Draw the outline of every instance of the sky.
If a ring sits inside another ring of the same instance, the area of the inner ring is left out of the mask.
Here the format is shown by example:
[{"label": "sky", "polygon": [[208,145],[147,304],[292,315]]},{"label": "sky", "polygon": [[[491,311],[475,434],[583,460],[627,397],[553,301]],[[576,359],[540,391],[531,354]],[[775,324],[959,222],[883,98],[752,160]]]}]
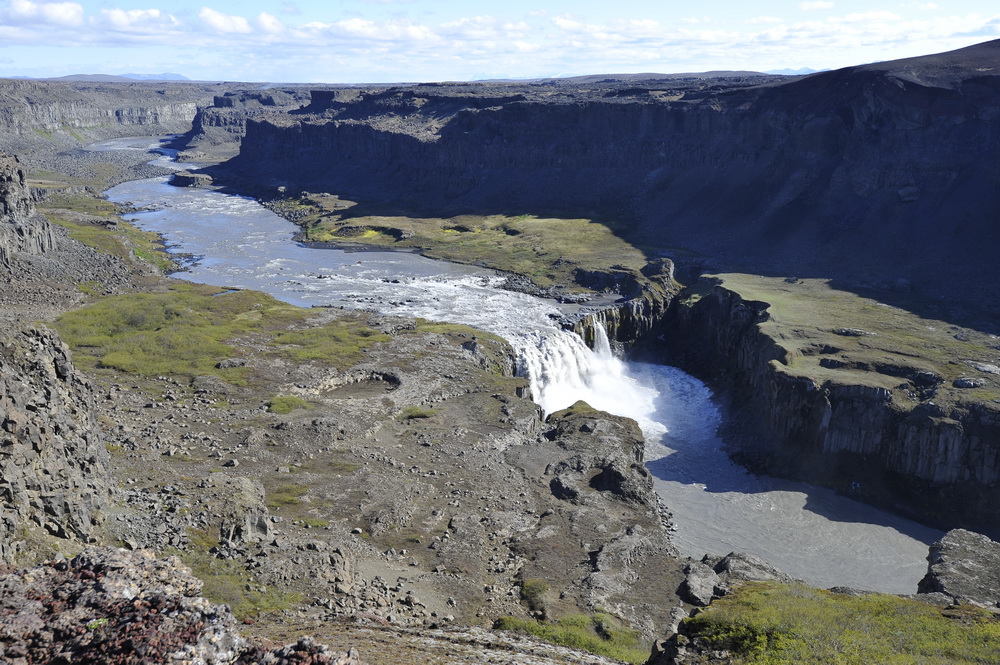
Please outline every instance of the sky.
[{"label": "sky", "polygon": [[669,0],[493,0],[57,0],[0,0],[0,76],[48,77],[75,74],[175,73],[198,80],[322,83],[366,83],[551,77],[611,73],[670,73],[730,70],[826,69],[940,52],[1000,38],[1000,4],[995,0],[952,0],[904,2],[889,0],[821,0],[775,1],[706,0],[680,3]]}]

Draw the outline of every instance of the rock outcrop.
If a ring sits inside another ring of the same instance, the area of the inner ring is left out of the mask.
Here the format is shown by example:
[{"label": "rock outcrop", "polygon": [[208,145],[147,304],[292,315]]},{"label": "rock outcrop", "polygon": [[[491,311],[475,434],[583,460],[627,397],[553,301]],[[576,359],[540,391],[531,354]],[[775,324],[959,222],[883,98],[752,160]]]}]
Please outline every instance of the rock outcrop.
[{"label": "rock outcrop", "polygon": [[0,271],[10,271],[13,267],[14,255],[20,252],[31,254],[42,254],[53,249],[56,244],[55,234],[48,222],[34,215],[30,192],[26,182],[25,173],[17,157],[0,152]]},{"label": "rock outcrop", "polygon": [[803,77],[671,78],[647,81],[490,86],[426,85],[359,91],[352,96],[321,90],[301,113],[249,118],[240,153],[226,169],[279,186],[318,188],[362,200],[403,202],[414,211],[602,216],[619,221],[626,237],[651,247],[687,249],[753,273],[770,266],[790,274],[847,278],[853,282],[906,283],[916,290],[970,303],[993,302],[998,290],[980,266],[989,265],[998,237],[984,212],[1000,205],[994,179],[998,141],[996,122],[1000,110],[1000,42],[996,41],[945,54],[855,67]]},{"label": "rock outcrop", "polygon": [[203,584],[175,558],[157,560],[148,552],[91,548],[70,560],[57,560],[29,569],[0,568],[0,661],[17,665],[42,662],[165,663],[189,662],[210,665],[237,665],[293,663],[314,663],[318,665],[363,665],[355,655],[335,653],[306,639],[296,644],[272,650],[253,644],[239,635],[233,615],[226,605],[217,605],[199,596]]},{"label": "rock outcrop", "polygon": [[23,330],[5,331],[0,342],[0,520],[0,560],[8,560],[19,551],[19,543],[30,528],[40,528],[54,536],[87,542],[94,537],[95,529],[111,499],[113,482],[108,473],[108,453],[99,434],[91,384],[73,368],[67,348],[52,331],[32,328]]},{"label": "rock outcrop", "polygon": [[928,558],[928,574],[919,582],[918,591],[922,594],[941,593],[960,603],[968,603],[993,608],[1000,608],[1000,544],[980,534],[961,529],[948,531],[942,539],[931,546]]},{"label": "rock outcrop", "polygon": [[593,348],[596,333],[595,326],[599,324],[609,339],[630,346],[640,343],[658,335],[671,303],[681,288],[674,278],[674,263],[668,259],[659,259],[648,264],[640,271],[646,280],[641,283],[632,271],[611,269],[601,274],[604,279],[594,280],[593,276],[577,276],[578,283],[596,290],[608,290],[622,295],[621,301],[612,306],[586,315],[574,324],[573,328]]},{"label": "rock outcrop", "polygon": [[[740,422],[740,459],[763,471],[828,484],[870,500],[888,504],[946,528],[960,523],[995,531],[1000,518],[1000,404],[958,397],[956,402],[903,399],[892,390],[865,382],[860,373],[839,377],[831,373],[815,377],[794,371],[790,345],[760,328],[769,318],[768,303],[746,299],[719,284],[697,297],[676,299],[666,337],[674,359],[688,370],[709,379],[729,393],[736,422]],[[915,395],[924,379],[919,373],[912,376],[899,375],[898,383]]]}]

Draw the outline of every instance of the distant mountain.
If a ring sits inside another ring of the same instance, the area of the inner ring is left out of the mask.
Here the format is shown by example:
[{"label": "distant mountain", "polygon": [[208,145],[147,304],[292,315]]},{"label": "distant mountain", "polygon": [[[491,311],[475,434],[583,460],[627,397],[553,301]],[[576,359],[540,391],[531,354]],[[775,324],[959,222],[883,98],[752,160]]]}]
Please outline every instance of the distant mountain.
[{"label": "distant mountain", "polygon": [[768,74],[779,75],[798,76],[811,74],[830,70],[826,69],[818,70],[804,67],[797,69],[789,69],[789,68],[774,70],[770,70],[766,72]]},{"label": "distant mountain", "polygon": [[121,75],[124,77],[137,80],[158,81],[189,81],[189,78],[182,75],[173,73],[147,74],[128,73]]},{"label": "distant mountain", "polygon": [[89,82],[125,82],[133,80],[122,76],[99,74],[75,74],[59,77],[54,77],[50,80],[76,81]]},{"label": "distant mountain", "polygon": [[51,80],[77,81],[90,82],[126,82],[139,80],[140,81],[189,81],[190,79],[178,74],[165,73],[163,74],[127,74],[119,75],[97,74],[76,74],[59,77],[55,77]]}]

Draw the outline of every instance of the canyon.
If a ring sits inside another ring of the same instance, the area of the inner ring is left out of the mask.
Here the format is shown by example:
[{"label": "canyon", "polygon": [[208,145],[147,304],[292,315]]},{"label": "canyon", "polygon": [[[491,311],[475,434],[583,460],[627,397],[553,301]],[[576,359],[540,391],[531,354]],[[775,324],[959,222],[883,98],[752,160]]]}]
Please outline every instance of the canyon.
[{"label": "canyon", "polygon": [[[997,537],[1000,389],[995,322],[994,224],[1000,41],[949,53],[791,79],[753,75],[653,80],[259,90],[236,84],[87,84],[2,81],[4,149],[20,154],[0,161],[0,270],[9,275],[2,298],[10,323],[3,331],[2,559],[23,562],[97,543],[187,553],[218,576],[218,560],[239,562],[238,586],[283,589],[308,601],[272,610],[312,631],[344,617],[380,616],[393,640],[366,639],[377,659],[446,626],[487,626],[507,615],[532,618],[609,613],[650,643],[670,633],[691,608],[728,593],[730,579],[787,579],[759,562],[717,557],[697,564],[677,556],[642,462],[642,439],[633,422],[578,405],[547,417],[529,400],[506,343],[469,329],[328,310],[300,320],[271,302],[225,292],[180,293],[130,246],[119,256],[81,245],[71,234],[118,225],[82,203],[98,187],[157,172],[139,155],[101,159],[74,151],[86,142],[136,134],[177,134],[182,154],[218,162],[185,183],[253,194],[303,226],[303,234],[323,223],[335,242],[350,245],[381,234],[380,244],[434,253],[445,251],[397,230],[401,219],[476,215],[577,217],[598,221],[643,253],[642,264],[590,266],[574,255],[533,249],[544,270],[570,269],[562,294],[618,301],[572,324],[588,339],[598,322],[634,353],[677,363],[718,386],[730,409],[728,428],[735,454],[755,469],[822,482],[945,528],[966,527]],[[87,359],[93,378],[85,378],[58,335],[42,326],[102,295],[125,307],[143,292],[188,299],[229,303],[241,320],[272,311],[298,340],[341,325],[386,342],[347,362],[296,363],[272,351],[274,330],[243,330],[239,352],[190,377],[116,374]],[[993,546],[955,533],[932,553],[932,568],[957,549],[967,559]],[[810,314],[829,300],[877,312],[860,323]],[[925,581],[924,595],[960,588],[941,603],[968,598],[995,607],[993,590],[978,596],[960,583]],[[579,662],[527,642],[516,648],[540,662]],[[363,630],[320,636],[346,651]],[[484,636],[453,631],[454,640],[489,642]],[[259,635],[286,639],[272,626],[263,619]],[[455,223],[446,230],[460,238],[475,231]],[[249,385],[233,382],[233,369],[254,377]],[[511,220],[503,228],[511,238],[525,233]]]}]

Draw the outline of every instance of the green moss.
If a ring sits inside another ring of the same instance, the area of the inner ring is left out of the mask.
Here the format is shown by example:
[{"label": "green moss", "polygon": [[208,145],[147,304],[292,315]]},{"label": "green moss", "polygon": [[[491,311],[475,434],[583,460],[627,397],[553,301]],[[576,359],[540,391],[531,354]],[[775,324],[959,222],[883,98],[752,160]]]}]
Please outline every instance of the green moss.
[{"label": "green moss", "polygon": [[317,361],[339,368],[346,368],[356,363],[363,358],[365,349],[377,343],[387,341],[392,337],[369,327],[360,321],[354,320],[343,320],[336,325],[332,325],[278,333],[274,338],[274,343],[284,347],[277,352],[281,356],[297,362]]},{"label": "green moss", "polygon": [[510,617],[503,617],[496,622],[495,628],[502,630],[511,630],[526,633],[553,643],[636,664],[648,661],[650,650],[639,639],[638,633],[623,627],[610,615],[599,613],[591,616],[581,615],[570,615],[553,622],[540,621]]},{"label": "green moss", "polygon": [[219,559],[206,552],[178,552],[179,557],[204,584],[201,594],[211,601],[228,605],[237,619],[246,619],[262,614],[290,609],[304,601],[303,594],[278,589],[257,584],[250,574],[236,561]]},{"label": "green moss", "polygon": [[281,414],[286,414],[298,409],[309,408],[309,402],[296,396],[277,396],[268,401],[268,411],[272,413]]},{"label": "green moss", "polygon": [[830,663],[859,664],[878,663],[886,665],[988,663],[1000,663],[1000,621],[990,613],[970,608],[948,614],[940,609],[920,602],[882,594],[854,597],[793,585],[758,583],[745,586],[732,595],[716,601],[706,610],[685,622],[688,633],[715,648],[732,651],[742,663],[749,665],[824,665]]},{"label": "green moss", "polygon": [[55,326],[75,351],[77,361],[87,369],[107,368],[147,377],[166,375],[188,377],[211,374],[235,384],[245,383],[251,371],[248,367],[218,368],[218,363],[239,353],[230,341],[241,335],[255,334],[272,347],[272,353],[301,361],[306,358],[340,367],[356,362],[366,347],[390,338],[348,316],[319,325],[310,324],[311,312],[280,302],[260,292],[227,290],[182,282],[172,282],[164,292],[131,294],[106,298],[58,318]]},{"label": "green moss", "polygon": [[414,218],[398,216],[367,216],[351,217],[352,213],[321,211],[317,208],[300,220],[305,240],[321,242],[335,241],[398,248],[417,248],[430,257],[500,269],[526,276],[541,287],[554,284],[575,285],[576,269],[603,270],[614,264],[638,270],[647,262],[643,252],[618,237],[610,225],[587,219],[538,218],[527,214],[514,216],[494,215],[487,216],[465,215],[449,218]]},{"label": "green moss", "polygon": [[[98,225],[75,222],[68,217],[52,211],[47,211],[47,218],[54,223],[66,228],[72,238],[103,253],[115,256],[136,262],[140,261],[154,265],[165,272],[177,267],[171,257],[162,249],[159,236],[154,233],[141,230],[125,222],[118,222],[116,228],[109,228]],[[101,214],[96,211],[92,211],[88,214]],[[100,292],[98,287],[93,291]],[[87,283],[89,288],[93,283]]]}]

